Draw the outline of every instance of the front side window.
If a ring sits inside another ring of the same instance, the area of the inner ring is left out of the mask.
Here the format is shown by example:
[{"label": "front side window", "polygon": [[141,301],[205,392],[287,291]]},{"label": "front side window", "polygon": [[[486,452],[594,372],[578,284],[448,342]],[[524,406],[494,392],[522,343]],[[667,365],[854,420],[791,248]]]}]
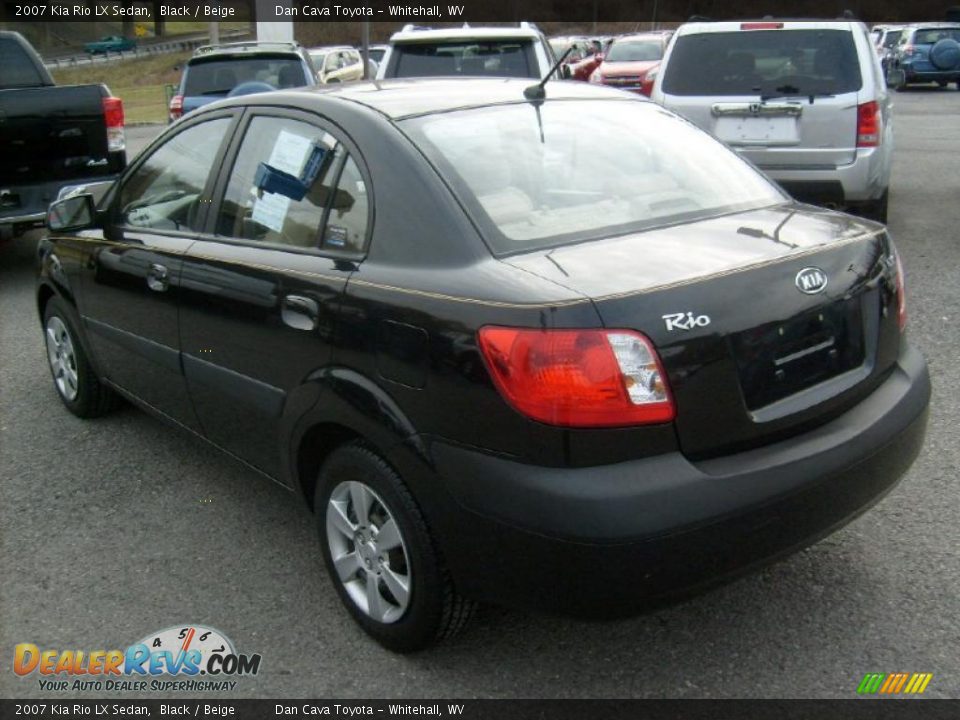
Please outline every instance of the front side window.
[{"label": "front side window", "polygon": [[678,37],[665,68],[662,84],[664,94],[680,96],[807,95],[833,95],[854,92],[862,87],[859,61],[852,33],[845,30],[780,30],[699,33]]},{"label": "front side window", "polygon": [[118,220],[119,224],[133,227],[181,231],[201,231],[199,220],[206,199],[203,194],[219,148],[233,119],[225,117],[211,120],[192,126],[178,133],[161,145],[124,182],[119,192]]},{"label": "front side window", "polygon": [[361,250],[365,242],[367,213],[366,186],[345,148],[333,136],[313,124],[288,118],[260,116],[250,122],[231,172],[217,223],[218,235],[252,241],[307,248],[341,250]]},{"label": "front side window", "polygon": [[786,197],[766,179],[718,141],[654,105],[630,100],[560,100],[537,106],[523,103],[444,113],[405,120],[400,124],[440,171],[482,227],[495,253],[505,253],[598,238],[784,202]]}]

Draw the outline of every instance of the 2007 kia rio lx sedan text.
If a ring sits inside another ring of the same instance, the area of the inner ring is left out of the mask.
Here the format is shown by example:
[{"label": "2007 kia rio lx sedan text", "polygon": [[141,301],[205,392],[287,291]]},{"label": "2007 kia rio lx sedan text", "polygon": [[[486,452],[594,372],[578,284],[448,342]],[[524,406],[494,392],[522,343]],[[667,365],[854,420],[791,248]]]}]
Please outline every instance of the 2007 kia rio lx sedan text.
[{"label": "2007 kia rio lx sedan text", "polygon": [[304,496],[316,515],[326,566],[348,611],[367,632],[391,650],[412,651],[460,629],[477,600],[608,617],[649,607],[811,543],[856,516],[890,490],[921,449],[930,390],[925,361],[906,341],[902,271],[895,248],[882,225],[794,202],[722,144],[652,103],[611,89],[561,82],[546,84],[546,99],[524,96],[530,80],[389,81],[321,91],[282,91],[227,100],[197,111],[163,133],[98,201],[81,192],[50,207],[50,236],[41,242],[37,299],[56,388],[67,409],[84,418],[100,415],[122,396],[203,438]]}]

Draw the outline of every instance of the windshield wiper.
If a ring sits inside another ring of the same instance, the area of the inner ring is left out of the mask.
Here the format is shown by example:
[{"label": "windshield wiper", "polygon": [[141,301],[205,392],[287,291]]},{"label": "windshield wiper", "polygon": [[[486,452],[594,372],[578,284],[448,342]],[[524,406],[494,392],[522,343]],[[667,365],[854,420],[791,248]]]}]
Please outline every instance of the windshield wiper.
[{"label": "windshield wiper", "polygon": [[[805,93],[800,91],[800,89],[791,85],[784,85],[774,89],[774,92],[765,94],[761,92],[760,97],[761,102],[766,102],[772,99],[786,98],[791,97],[807,97],[810,104],[814,104],[814,99],[818,97],[832,97],[833,93]],[[759,92],[759,87],[753,90]]]}]

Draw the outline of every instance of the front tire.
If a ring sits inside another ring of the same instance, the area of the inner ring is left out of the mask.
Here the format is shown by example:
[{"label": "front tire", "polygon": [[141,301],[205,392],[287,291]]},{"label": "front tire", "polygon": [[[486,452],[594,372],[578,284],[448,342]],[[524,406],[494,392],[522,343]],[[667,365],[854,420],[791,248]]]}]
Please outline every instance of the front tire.
[{"label": "front tire", "polygon": [[453,636],[464,627],[472,614],[474,604],[457,594],[421,512],[401,479],[382,457],[360,443],[353,443],[335,450],[322,465],[316,489],[315,508],[325,564],[338,594],[355,621],[372,637],[387,649],[403,653],[420,650],[444,638]]},{"label": "front tire", "polygon": [[118,403],[119,397],[100,382],[93,369],[78,338],[77,332],[62,300],[55,297],[49,300],[44,310],[44,333],[48,363],[57,393],[66,408],[75,415],[82,418],[98,417],[112,410]]}]

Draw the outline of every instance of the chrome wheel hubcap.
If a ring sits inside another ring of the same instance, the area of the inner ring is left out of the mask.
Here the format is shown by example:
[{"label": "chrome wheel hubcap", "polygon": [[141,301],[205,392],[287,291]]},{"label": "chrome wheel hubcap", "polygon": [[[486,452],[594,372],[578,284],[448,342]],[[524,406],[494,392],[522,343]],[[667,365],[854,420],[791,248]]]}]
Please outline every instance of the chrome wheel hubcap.
[{"label": "chrome wheel hubcap", "polygon": [[338,578],[357,607],[374,620],[388,624],[398,621],[406,611],[411,597],[411,569],[403,537],[390,509],[372,489],[360,482],[349,481],[338,484],[329,498],[326,513],[326,531],[329,549]]},{"label": "chrome wheel hubcap", "polygon": [[48,359],[58,391],[67,401],[73,401],[78,393],[78,373],[76,355],[73,342],[65,325],[60,318],[54,316],[48,320],[45,334]]}]

